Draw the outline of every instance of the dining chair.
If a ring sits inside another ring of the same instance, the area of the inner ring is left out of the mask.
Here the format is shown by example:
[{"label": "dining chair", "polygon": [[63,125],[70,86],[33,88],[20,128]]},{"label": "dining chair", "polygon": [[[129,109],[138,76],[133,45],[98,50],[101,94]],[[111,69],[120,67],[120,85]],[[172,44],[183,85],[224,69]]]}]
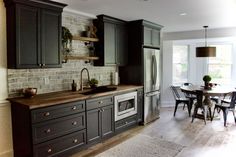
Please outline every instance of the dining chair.
[{"label": "dining chair", "polygon": [[171,86],[171,89],[174,96],[176,102],[175,102],[174,117],[176,114],[176,112],[179,104],[181,103],[186,104],[188,109],[189,117],[191,116],[191,110],[192,106],[191,106],[189,98],[186,98],[180,89],[180,87],[176,86]]},{"label": "dining chair", "polygon": [[[192,124],[195,118],[200,118],[204,120],[205,124],[206,124],[207,115],[207,111],[209,112],[209,116],[211,119],[211,108],[207,105],[203,104],[203,91],[199,90],[197,90],[196,93],[197,102],[194,105],[194,111],[192,117]],[[198,110],[201,109],[202,109],[202,115],[198,114]]]},{"label": "dining chair", "polygon": [[234,118],[236,124],[235,110],[236,96],[236,92],[232,92],[231,100],[230,102],[228,101],[222,100],[220,104],[219,103],[215,105],[213,115],[211,119],[212,122],[215,112],[216,109],[219,109],[223,111],[224,122],[224,126],[226,126],[228,111],[232,111]]},{"label": "dining chair", "polygon": [[[190,93],[184,92],[183,92],[186,98],[189,98],[191,106],[191,108],[195,99],[196,101],[196,96]],[[185,84],[184,82],[182,86],[193,86],[193,84],[191,83],[186,82]],[[185,106],[184,104],[183,108],[183,110]],[[190,108],[190,110],[191,110],[191,109]]]}]

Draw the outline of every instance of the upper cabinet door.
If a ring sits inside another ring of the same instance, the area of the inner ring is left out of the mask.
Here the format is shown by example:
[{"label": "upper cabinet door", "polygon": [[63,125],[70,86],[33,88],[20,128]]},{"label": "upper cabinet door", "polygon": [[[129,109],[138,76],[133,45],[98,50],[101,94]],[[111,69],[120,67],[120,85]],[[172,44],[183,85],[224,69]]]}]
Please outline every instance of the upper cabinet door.
[{"label": "upper cabinet door", "polygon": [[151,28],[144,26],[144,35],[143,35],[144,37],[143,42],[145,46],[158,47],[160,47],[160,30],[158,29]]},{"label": "upper cabinet door", "polygon": [[116,61],[117,65],[122,66],[126,65],[127,64],[128,56],[128,35],[126,27],[126,25],[116,25]]},{"label": "upper cabinet door", "polygon": [[42,24],[41,28],[42,34],[42,66],[49,67],[61,67],[61,53],[60,49],[61,37],[61,14],[62,13],[48,10],[42,10]]},{"label": "upper cabinet door", "polygon": [[144,37],[143,41],[144,45],[151,46],[152,46],[152,29],[147,27],[144,27],[144,33],[143,37]]},{"label": "upper cabinet door", "polygon": [[63,9],[66,5],[61,3],[50,1],[31,1],[8,0],[4,0],[6,8],[7,14],[7,60],[8,68],[25,69],[36,68],[57,67],[61,67],[61,56],[60,52],[61,34],[61,13]]},{"label": "upper cabinet door", "polygon": [[[16,54],[16,64],[15,62],[17,68],[23,68],[38,67],[40,62],[40,33],[38,28],[40,24],[40,13],[39,9],[33,7],[21,5],[16,5]],[[9,53],[8,56],[14,58],[14,56],[10,56],[10,55],[14,55],[13,53]],[[13,45],[8,45],[8,48],[15,46]],[[14,31],[12,30],[7,30],[10,31]]]},{"label": "upper cabinet door", "polygon": [[105,64],[108,65],[115,65],[116,63],[116,44],[115,46],[116,42],[115,29],[115,24],[109,23],[104,23],[104,45],[105,49],[104,47],[105,55]]},{"label": "upper cabinet door", "polygon": [[154,29],[152,29],[152,45],[155,47],[160,47],[160,30]]}]

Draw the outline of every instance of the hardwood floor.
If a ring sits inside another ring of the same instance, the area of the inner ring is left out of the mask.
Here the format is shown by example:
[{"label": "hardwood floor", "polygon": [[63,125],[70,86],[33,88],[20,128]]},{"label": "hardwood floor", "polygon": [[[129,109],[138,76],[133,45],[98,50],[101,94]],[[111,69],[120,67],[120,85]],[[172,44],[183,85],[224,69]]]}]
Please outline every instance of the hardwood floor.
[{"label": "hardwood floor", "polygon": [[137,134],[144,134],[153,137],[157,137],[183,145],[185,147],[176,157],[210,157],[235,156],[236,152],[236,126],[233,118],[232,113],[229,112],[227,123],[227,127],[224,127],[222,115],[219,115],[221,118],[212,122],[208,120],[206,126],[203,120],[199,119],[195,119],[193,123],[191,123],[191,117],[188,117],[187,110],[182,111],[182,107],[179,107],[176,113],[176,117],[173,117],[174,108],[161,108],[161,118],[145,126],[139,126],[118,135],[102,143],[98,144],[83,151],[77,154],[73,155],[73,157],[83,157],[94,156],[120,143]]}]

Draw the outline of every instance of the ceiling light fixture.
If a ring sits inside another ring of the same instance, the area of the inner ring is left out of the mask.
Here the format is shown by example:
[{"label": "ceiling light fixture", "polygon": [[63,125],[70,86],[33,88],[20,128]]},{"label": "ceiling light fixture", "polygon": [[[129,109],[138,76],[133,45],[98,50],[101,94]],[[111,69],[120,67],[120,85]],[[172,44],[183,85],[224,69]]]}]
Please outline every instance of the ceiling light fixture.
[{"label": "ceiling light fixture", "polygon": [[203,27],[205,30],[205,47],[197,47],[196,50],[196,57],[216,57],[216,47],[211,47],[207,46],[207,30],[208,26],[203,26]]},{"label": "ceiling light fixture", "polygon": [[186,16],[188,14],[184,12],[179,14],[181,16]]}]

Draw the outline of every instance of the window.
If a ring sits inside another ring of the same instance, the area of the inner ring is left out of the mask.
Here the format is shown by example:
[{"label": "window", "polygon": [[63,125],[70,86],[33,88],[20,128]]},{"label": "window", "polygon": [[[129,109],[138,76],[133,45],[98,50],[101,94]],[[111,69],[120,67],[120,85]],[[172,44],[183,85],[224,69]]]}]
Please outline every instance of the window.
[{"label": "window", "polygon": [[189,49],[188,45],[177,45],[173,46],[173,84],[181,84],[188,81],[188,53]]},{"label": "window", "polygon": [[224,44],[220,45],[210,45],[216,47],[216,57],[211,57],[209,58],[208,67],[208,74],[212,77],[212,81],[211,82],[222,84],[230,84],[231,82],[232,63],[232,51],[233,49],[231,44]]}]

